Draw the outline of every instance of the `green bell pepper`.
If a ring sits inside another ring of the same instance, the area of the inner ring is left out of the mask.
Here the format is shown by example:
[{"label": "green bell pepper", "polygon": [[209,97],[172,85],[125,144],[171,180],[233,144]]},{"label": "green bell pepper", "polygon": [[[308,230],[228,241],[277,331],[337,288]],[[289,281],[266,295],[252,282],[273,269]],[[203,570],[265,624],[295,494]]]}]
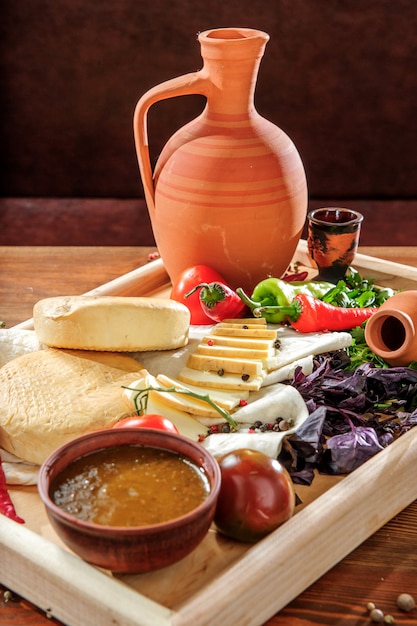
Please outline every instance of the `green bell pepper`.
[{"label": "green bell pepper", "polygon": [[[253,311],[261,307],[273,307],[280,306],[285,307],[289,306],[297,294],[307,294],[319,298],[323,297],[330,289],[334,288],[334,284],[326,282],[310,281],[298,281],[290,282],[277,278],[270,277],[262,281],[256,285],[250,298],[241,288],[237,288],[236,292],[245,304]],[[286,319],[286,315],[284,311],[277,310],[268,312],[266,310],[262,315],[268,323],[278,324],[283,323]]]}]

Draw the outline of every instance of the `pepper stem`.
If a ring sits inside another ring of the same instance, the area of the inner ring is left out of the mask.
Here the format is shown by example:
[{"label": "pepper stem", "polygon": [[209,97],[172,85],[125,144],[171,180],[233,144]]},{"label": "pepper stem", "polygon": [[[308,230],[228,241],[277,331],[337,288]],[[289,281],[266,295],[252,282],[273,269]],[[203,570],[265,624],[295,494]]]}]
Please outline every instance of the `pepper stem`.
[{"label": "pepper stem", "polygon": [[246,294],[242,288],[239,287],[236,289],[236,293],[244,303],[247,306],[253,311],[260,307],[261,303],[253,300]]},{"label": "pepper stem", "polygon": [[293,300],[291,304],[286,306],[259,306],[253,310],[254,317],[261,317],[265,314],[271,314],[276,312],[280,312],[286,317],[288,321],[294,322],[298,320],[302,312],[302,307],[301,303],[297,300]]},{"label": "pepper stem", "polygon": [[192,289],[184,295],[184,298],[188,298],[189,297],[194,293],[199,290],[204,288],[205,289],[209,289],[210,287],[208,283],[200,283],[197,285]]}]

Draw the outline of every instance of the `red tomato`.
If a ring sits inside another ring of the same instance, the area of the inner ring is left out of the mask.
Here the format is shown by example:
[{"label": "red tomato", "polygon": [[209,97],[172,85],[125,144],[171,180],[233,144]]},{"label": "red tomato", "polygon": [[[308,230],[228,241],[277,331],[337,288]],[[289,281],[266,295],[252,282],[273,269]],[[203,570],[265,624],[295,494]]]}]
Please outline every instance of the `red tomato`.
[{"label": "red tomato", "polygon": [[286,469],[276,460],[262,453],[248,449],[241,449],[226,454],[218,460],[221,471],[221,487],[214,520],[219,531],[228,536],[244,542],[255,542],[270,533],[293,515],[295,504],[295,494],[291,479]]},{"label": "red tomato", "polygon": [[205,314],[201,306],[198,290],[188,298],[183,297],[200,283],[206,283],[219,282],[225,284],[225,280],[218,274],[216,270],[204,265],[197,265],[186,269],[182,272],[173,286],[170,297],[175,300],[184,304],[189,308],[191,315],[191,319],[190,323],[194,325],[204,325],[213,324],[213,320]]},{"label": "red tomato", "polygon": [[155,414],[144,414],[144,415],[128,417],[121,420],[114,424],[113,428],[122,428],[127,427],[134,428],[138,428],[142,427],[162,430],[173,433],[179,433],[179,432],[175,425],[168,419],[161,415]]}]

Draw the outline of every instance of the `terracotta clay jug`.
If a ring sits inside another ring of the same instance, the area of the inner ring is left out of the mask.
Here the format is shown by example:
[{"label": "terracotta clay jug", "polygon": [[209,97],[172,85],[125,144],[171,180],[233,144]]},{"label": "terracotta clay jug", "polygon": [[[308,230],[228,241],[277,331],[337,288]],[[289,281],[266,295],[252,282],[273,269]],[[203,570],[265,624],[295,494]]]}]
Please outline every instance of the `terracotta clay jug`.
[{"label": "terracotta clay jug", "polygon": [[399,292],[384,302],[378,310],[368,321],[365,327],[365,339],[371,350],[393,366],[407,366],[413,361],[417,360],[417,289],[408,291]]},{"label": "terracotta clay jug", "polygon": [[[269,35],[261,31],[243,28],[224,28],[201,32],[198,37],[204,62],[202,70],[167,81],[145,93],[137,104],[134,119],[135,142],[142,181],[156,243],[170,278],[174,282],[182,269],[199,264],[209,265],[220,273],[233,289],[239,286],[250,291],[256,283],[269,275],[279,277],[284,273],[292,259],[305,222],[307,209],[307,187],[304,169],[299,153],[290,138],[280,129],[257,112],[254,105],[254,95],[259,66]],[[147,114],[150,107],[158,101],[187,94],[203,94],[206,98],[206,106],[200,115],[174,134],[163,149],[153,172],[150,163],[147,129]]]}]

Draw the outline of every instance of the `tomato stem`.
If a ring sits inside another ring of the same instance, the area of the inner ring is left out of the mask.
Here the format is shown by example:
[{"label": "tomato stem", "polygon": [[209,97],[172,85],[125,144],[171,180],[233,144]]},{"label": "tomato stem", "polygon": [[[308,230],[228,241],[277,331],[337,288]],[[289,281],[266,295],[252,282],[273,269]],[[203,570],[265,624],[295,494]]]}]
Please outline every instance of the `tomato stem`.
[{"label": "tomato stem", "polygon": [[169,388],[154,386],[151,385],[145,388],[139,389],[126,386],[122,387],[131,391],[138,391],[137,395],[133,399],[137,413],[139,415],[143,414],[146,409],[149,391],[153,391],[183,394],[203,401],[210,405],[214,410],[218,412],[221,417],[227,421],[234,430],[238,430],[238,425],[237,423],[226,409],[222,408],[213,401],[208,394],[201,394],[185,389],[174,387]]}]

